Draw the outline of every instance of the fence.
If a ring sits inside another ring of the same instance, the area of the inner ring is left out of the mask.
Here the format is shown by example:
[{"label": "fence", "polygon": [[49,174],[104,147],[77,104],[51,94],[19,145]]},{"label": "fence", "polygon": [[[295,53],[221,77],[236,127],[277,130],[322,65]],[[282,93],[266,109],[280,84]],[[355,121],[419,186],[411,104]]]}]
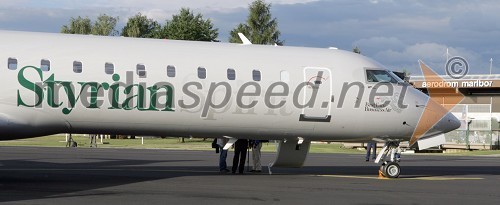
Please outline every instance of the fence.
[{"label": "fence", "polygon": [[492,130],[492,123],[498,123],[492,119],[491,104],[458,104],[451,111],[461,122],[461,127],[458,129],[445,134],[445,138],[446,142],[445,147],[454,148],[477,149],[499,149],[499,130]]}]

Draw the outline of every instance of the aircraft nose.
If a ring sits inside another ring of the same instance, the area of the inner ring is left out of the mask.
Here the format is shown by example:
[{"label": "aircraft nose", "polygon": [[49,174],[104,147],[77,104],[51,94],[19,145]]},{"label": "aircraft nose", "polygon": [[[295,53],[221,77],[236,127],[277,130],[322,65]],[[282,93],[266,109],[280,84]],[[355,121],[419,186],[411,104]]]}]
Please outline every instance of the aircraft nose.
[{"label": "aircraft nose", "polygon": [[456,129],[460,127],[461,125],[461,123],[452,113],[448,112],[443,118],[436,123],[435,128],[437,130],[443,133],[445,133]]}]

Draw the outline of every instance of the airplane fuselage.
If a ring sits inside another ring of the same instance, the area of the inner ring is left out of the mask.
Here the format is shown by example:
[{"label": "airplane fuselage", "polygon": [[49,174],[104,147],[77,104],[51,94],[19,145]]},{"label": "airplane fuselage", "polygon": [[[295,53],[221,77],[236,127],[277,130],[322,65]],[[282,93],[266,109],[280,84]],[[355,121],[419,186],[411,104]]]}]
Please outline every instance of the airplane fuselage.
[{"label": "airplane fuselage", "polygon": [[[352,141],[365,141],[375,138],[399,140],[409,140],[420,118],[429,97],[403,82],[374,82],[368,79],[367,73],[374,71],[388,71],[382,65],[361,55],[346,51],[314,48],[284,47],[127,38],[16,32],[1,31],[0,36],[0,66],[0,140],[30,137],[61,133],[91,133],[172,136],[212,137],[229,136],[236,138],[271,139],[283,139],[301,137],[311,140]],[[440,128],[435,133],[446,131]]]}]

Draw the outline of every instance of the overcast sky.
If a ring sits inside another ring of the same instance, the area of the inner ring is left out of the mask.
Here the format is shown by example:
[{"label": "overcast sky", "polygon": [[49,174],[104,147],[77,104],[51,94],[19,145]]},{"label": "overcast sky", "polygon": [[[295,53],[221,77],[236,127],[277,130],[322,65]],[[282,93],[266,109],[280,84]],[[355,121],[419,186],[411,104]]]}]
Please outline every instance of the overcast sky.
[{"label": "overcast sky", "polygon": [[[500,1],[492,0],[452,0],[444,1],[422,0],[266,0],[272,5],[272,15],[278,19],[280,30],[286,46],[327,47],[338,47],[339,49],[350,50],[355,46],[359,47],[363,54],[376,60],[394,70],[408,69],[414,74],[420,74],[417,61],[421,59],[440,73],[444,73],[447,47],[451,56],[463,56],[469,61],[471,73],[477,74],[489,73],[490,58],[493,58],[493,73],[500,73]],[[211,19],[220,32],[219,40],[228,41],[229,31],[239,23],[245,21],[250,0],[212,0],[206,1],[180,0],[14,0],[0,0],[0,30],[15,30],[49,32],[59,32],[61,26],[68,23],[70,17],[87,16],[94,20],[101,13],[120,17],[119,31],[123,26],[129,17],[140,12],[162,23],[176,13],[183,7],[188,7]]]}]

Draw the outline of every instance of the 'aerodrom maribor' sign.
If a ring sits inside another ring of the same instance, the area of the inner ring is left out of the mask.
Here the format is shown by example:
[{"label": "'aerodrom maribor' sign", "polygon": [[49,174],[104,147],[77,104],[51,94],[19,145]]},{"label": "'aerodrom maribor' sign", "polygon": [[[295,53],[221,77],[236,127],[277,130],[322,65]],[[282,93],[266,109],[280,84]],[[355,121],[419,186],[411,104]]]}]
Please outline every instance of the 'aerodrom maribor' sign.
[{"label": "'aerodrom maribor' sign", "polygon": [[440,81],[431,81],[433,80],[425,81],[413,81],[414,86],[418,88],[487,88],[500,87],[500,80],[467,80],[462,80]]}]

